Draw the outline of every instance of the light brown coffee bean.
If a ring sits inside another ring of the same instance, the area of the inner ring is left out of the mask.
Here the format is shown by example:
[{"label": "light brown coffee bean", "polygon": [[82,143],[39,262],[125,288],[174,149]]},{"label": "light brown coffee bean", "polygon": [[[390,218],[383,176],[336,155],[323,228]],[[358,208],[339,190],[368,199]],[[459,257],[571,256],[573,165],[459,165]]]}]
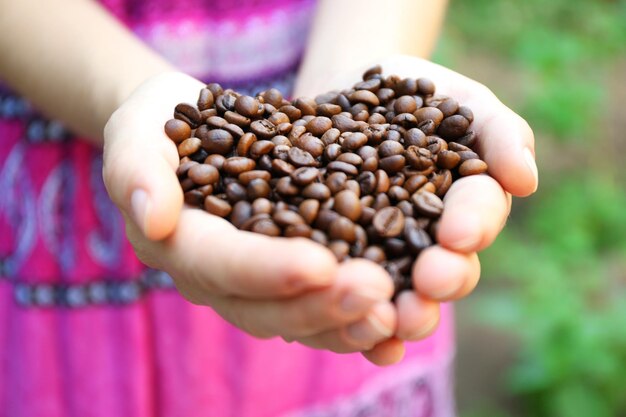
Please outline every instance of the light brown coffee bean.
[{"label": "light brown coffee bean", "polygon": [[219,172],[216,168],[211,165],[205,164],[197,164],[189,169],[187,174],[189,178],[199,185],[215,184],[219,179]]},{"label": "light brown coffee bean", "polygon": [[256,167],[256,162],[252,159],[244,157],[232,157],[225,160],[223,166],[223,170],[228,174],[232,176],[239,176],[241,173],[252,170]]},{"label": "light brown coffee bean", "polygon": [[404,215],[401,210],[396,207],[385,207],[376,213],[373,220],[373,225],[379,235],[385,237],[395,237],[400,235],[404,228]]},{"label": "light brown coffee bean", "polygon": [[468,159],[461,164],[458,169],[459,175],[463,176],[476,175],[481,174],[487,172],[488,168],[487,164],[483,161],[479,159]]},{"label": "light brown coffee bean", "polygon": [[338,213],[352,221],[356,221],[360,218],[362,209],[359,198],[357,194],[350,190],[343,190],[335,195],[335,199],[334,210]]},{"label": "light brown coffee bean", "polygon": [[205,210],[211,214],[215,215],[222,218],[226,217],[230,214],[232,210],[232,206],[228,202],[221,199],[217,197],[212,195],[208,195],[204,200],[204,206]]},{"label": "light brown coffee bean", "polygon": [[411,199],[418,213],[431,218],[439,217],[443,211],[444,205],[442,200],[436,195],[431,192],[425,191],[419,191],[414,193]]},{"label": "light brown coffee bean", "polygon": [[191,136],[191,129],[189,125],[185,122],[181,120],[175,119],[171,119],[166,122],[164,128],[165,132],[168,137],[173,141],[178,144]]}]

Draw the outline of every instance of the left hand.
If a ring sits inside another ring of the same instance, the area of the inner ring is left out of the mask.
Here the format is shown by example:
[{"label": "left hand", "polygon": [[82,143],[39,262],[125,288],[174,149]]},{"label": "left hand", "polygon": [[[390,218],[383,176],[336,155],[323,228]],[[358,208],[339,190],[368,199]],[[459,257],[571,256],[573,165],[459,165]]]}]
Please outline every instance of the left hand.
[{"label": "left hand", "polygon": [[[436,84],[436,93],[453,97],[473,111],[475,119],[469,128],[478,134],[476,151],[489,166],[488,174],[461,178],[453,184],[444,199],[445,207],[440,222],[437,238],[439,244],[422,251],[413,269],[414,291],[405,291],[398,296],[396,304],[398,320],[395,336],[379,344],[363,354],[371,361],[380,364],[394,363],[401,359],[404,351],[403,341],[423,339],[436,329],[439,318],[439,302],[459,299],[468,295],[477,285],[481,273],[477,252],[486,248],[493,242],[503,227],[510,212],[512,195],[524,197],[534,193],[538,186],[538,175],[534,157],[534,135],[526,121],[507,107],[485,86],[446,68],[416,57],[396,56],[379,62],[385,75],[396,74],[402,77],[429,78]],[[320,84],[306,86],[307,90],[296,91],[296,96],[313,96],[322,92],[344,88],[358,82],[365,68],[330,80],[320,80]]]}]

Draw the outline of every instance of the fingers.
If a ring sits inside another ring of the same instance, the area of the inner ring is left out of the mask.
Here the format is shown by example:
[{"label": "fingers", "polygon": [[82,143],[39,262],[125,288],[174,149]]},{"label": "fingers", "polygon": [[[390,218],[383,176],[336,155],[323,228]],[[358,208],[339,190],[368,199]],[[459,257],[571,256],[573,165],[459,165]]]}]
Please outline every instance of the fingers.
[{"label": "fingers", "polygon": [[[463,254],[446,249],[439,246],[432,246],[422,252],[415,263],[413,270],[413,284],[415,290],[420,296],[439,301],[443,301],[455,299],[467,294],[476,286],[480,276],[480,264],[476,254]],[[419,309],[429,307],[425,302],[420,301],[418,306],[407,306],[406,310],[411,310],[411,314]]]},{"label": "fingers", "polygon": [[493,242],[504,225],[509,214],[511,202],[510,198],[493,178],[486,175],[477,175],[462,178],[452,184],[445,198],[445,208],[440,219],[437,234],[438,242],[444,247],[467,253],[479,251],[487,247]]},{"label": "fingers", "polygon": [[183,204],[183,194],[174,171],[178,165],[178,155],[175,145],[165,134],[163,127],[166,121],[172,117],[173,109],[180,101],[195,100],[202,84],[190,77],[174,73],[157,76],[138,88],[122,107],[114,113],[105,128],[105,139],[103,175],[108,192],[114,203],[134,221],[146,237],[155,240],[163,239],[173,231]]},{"label": "fingers", "polygon": [[366,318],[342,328],[325,332],[312,336],[298,339],[299,342],[308,346],[315,348],[329,350],[338,353],[348,353],[372,349],[377,343],[383,342],[394,334],[397,323],[397,316],[395,307],[389,302],[380,302],[372,307]]},{"label": "fingers", "polygon": [[437,327],[440,317],[440,309],[439,302],[426,299],[422,297],[414,291],[404,291],[396,297],[396,303],[398,314],[398,327],[396,333],[396,337],[402,340],[413,341],[421,340],[431,334]]},{"label": "fingers", "polygon": [[[373,307],[380,303],[387,305],[378,308],[391,308],[393,317],[393,306],[389,301],[393,292],[392,281],[384,269],[366,260],[352,260],[341,264],[332,287],[307,293],[297,297],[279,300],[255,300],[236,297],[212,297],[210,304],[218,313],[237,326],[253,334],[278,335],[289,341],[301,339],[347,325],[365,318]],[[380,335],[375,335],[373,340],[366,340],[372,345],[380,339],[393,333],[393,327]],[[387,318],[388,314],[384,309],[382,323],[394,320]]]},{"label": "fingers", "polygon": [[364,357],[374,364],[380,366],[388,366],[400,362],[404,356],[405,352],[405,347],[403,342],[396,338],[391,338],[380,343],[370,350],[362,353]]}]

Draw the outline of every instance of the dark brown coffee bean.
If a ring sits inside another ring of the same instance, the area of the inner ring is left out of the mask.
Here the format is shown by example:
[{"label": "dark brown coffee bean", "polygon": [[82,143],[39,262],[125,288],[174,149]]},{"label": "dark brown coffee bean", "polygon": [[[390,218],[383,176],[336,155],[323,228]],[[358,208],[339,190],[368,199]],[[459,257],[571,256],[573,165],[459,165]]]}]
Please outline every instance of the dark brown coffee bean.
[{"label": "dark brown coffee bean", "polygon": [[173,141],[178,144],[191,136],[191,129],[189,125],[185,122],[181,120],[177,119],[171,119],[166,122],[164,129],[167,136]]},{"label": "dark brown coffee bean", "polygon": [[178,153],[180,157],[188,156],[193,154],[199,150],[201,145],[201,140],[195,137],[191,137],[181,142],[178,146]]},{"label": "dark brown coffee bean", "polygon": [[360,215],[359,222],[360,224],[367,227],[371,224],[376,213],[376,211],[374,208],[366,206],[362,206],[361,217]]},{"label": "dark brown coffee bean", "polygon": [[338,94],[339,93],[331,91],[323,94],[317,95],[315,98],[315,102],[317,105],[317,110],[319,116],[319,108],[321,105],[328,104],[332,104],[336,103],[336,102]]},{"label": "dark brown coffee bean", "polygon": [[370,157],[363,162],[362,169],[364,171],[368,171],[373,172],[377,170],[378,168],[378,158],[374,157]]},{"label": "dark brown coffee bean", "polygon": [[405,150],[403,145],[401,143],[389,140],[382,142],[378,149],[378,153],[382,159],[383,158],[391,156],[403,154]]},{"label": "dark brown coffee bean", "polygon": [[438,166],[445,169],[453,169],[460,163],[461,157],[455,151],[444,150],[438,153],[436,161]]},{"label": "dark brown coffee bean", "polygon": [[211,83],[207,85],[206,88],[210,90],[214,97],[216,97],[222,94],[223,93],[223,89],[220,84],[216,83]]},{"label": "dark brown coffee bean", "polygon": [[479,159],[468,159],[461,164],[458,169],[459,175],[463,176],[476,175],[481,174],[487,172],[488,168],[487,164],[483,161]]},{"label": "dark brown coffee bean", "polygon": [[417,121],[414,115],[410,113],[404,113],[396,115],[392,120],[391,123],[394,124],[398,125],[406,129],[408,129],[413,128],[417,126]]},{"label": "dark brown coffee bean", "polygon": [[449,117],[453,115],[458,111],[459,107],[458,101],[453,98],[449,97],[448,97],[440,103],[437,107],[438,109],[442,111],[444,117]]},{"label": "dark brown coffee bean", "polygon": [[406,179],[406,175],[401,172],[397,172],[394,176],[390,178],[390,185],[393,186],[399,186],[401,187],[404,183]]},{"label": "dark brown coffee bean", "polygon": [[[407,253],[407,244],[403,239],[399,238],[389,238],[384,240],[384,246],[388,256],[394,258],[399,257]],[[397,266],[396,269],[397,271]]]},{"label": "dark brown coffee bean", "polygon": [[278,194],[284,197],[292,197],[296,196],[300,193],[300,189],[294,184],[292,182],[290,177],[286,176],[277,181],[275,189]]},{"label": "dark brown coffee bean", "polygon": [[353,103],[363,103],[369,106],[379,106],[380,102],[379,98],[373,92],[366,90],[357,90],[348,95],[348,99]]},{"label": "dark brown coffee bean", "polygon": [[332,143],[334,144],[327,145],[324,151],[324,159],[327,161],[332,161],[336,160],[341,153],[341,147],[342,146],[337,143]]},{"label": "dark brown coffee bean", "polygon": [[225,161],[225,157],[223,155],[217,154],[211,154],[213,155],[210,155],[205,159],[204,163],[207,164],[214,166],[218,171],[222,170],[224,161]]},{"label": "dark brown coffee bean", "polygon": [[302,115],[311,115],[315,116],[316,112],[315,113],[316,104],[314,100],[309,98],[301,97],[296,99],[292,104],[301,111]]},{"label": "dark brown coffee bean", "polygon": [[281,159],[274,159],[272,162],[272,171],[279,176],[289,176],[294,172],[296,168],[290,163]]},{"label": "dark brown coffee bean", "polygon": [[234,139],[232,134],[225,130],[221,129],[215,129],[209,131],[203,135],[202,140],[202,148],[211,154],[220,154],[225,155],[229,153],[233,150]]},{"label": "dark brown coffee bean", "polygon": [[309,226],[305,224],[297,224],[291,225],[286,227],[284,231],[284,237],[295,237],[312,238],[313,229]]},{"label": "dark brown coffee bean", "polygon": [[188,160],[180,163],[176,170],[176,174],[179,178],[183,178],[186,177],[187,173],[192,166],[198,165],[198,162],[192,160]]},{"label": "dark brown coffee bean", "polygon": [[433,81],[427,78],[420,78],[417,80],[417,84],[418,92],[420,95],[427,96],[433,95],[435,92],[435,85]]},{"label": "dark brown coffee bean", "polygon": [[272,152],[272,157],[276,159],[279,159],[283,161],[288,161],[289,157],[288,155],[289,151],[291,148],[291,146],[285,145],[279,145],[275,146]]},{"label": "dark brown coffee bean", "polygon": [[272,202],[269,200],[265,198],[257,198],[252,204],[252,213],[253,215],[262,213],[269,214],[272,212],[273,206]]},{"label": "dark brown coffee bean", "polygon": [[404,155],[394,155],[383,158],[379,160],[379,167],[388,173],[395,173],[400,171],[404,168],[406,161]]},{"label": "dark brown coffee bean", "polygon": [[189,169],[187,174],[189,178],[199,185],[215,184],[219,179],[219,172],[216,168],[211,165],[205,164],[197,164]]},{"label": "dark brown coffee bean", "polygon": [[253,225],[261,220],[270,220],[271,218],[272,217],[268,214],[264,213],[261,213],[253,215],[246,220],[238,227],[239,229],[247,231],[251,231]]},{"label": "dark brown coffee bean", "polygon": [[453,140],[461,137],[466,134],[469,124],[468,120],[464,117],[459,115],[454,115],[444,119],[437,130],[438,134],[443,138]]},{"label": "dark brown coffee bean", "polygon": [[367,144],[368,140],[367,136],[360,132],[353,132],[355,133],[348,134],[346,138],[345,138],[343,142],[342,147],[345,151],[356,151],[361,147]]},{"label": "dark brown coffee bean", "polygon": [[393,89],[387,88],[382,88],[378,90],[377,95],[381,104],[385,104],[391,101],[395,96],[395,92]]},{"label": "dark brown coffee bean", "polygon": [[338,213],[352,221],[356,221],[360,218],[361,214],[361,205],[357,194],[350,190],[343,190],[335,195],[335,199],[334,210]]},{"label": "dark brown coffee bean", "polygon": [[266,140],[261,140],[253,143],[252,144],[249,151],[250,157],[257,159],[264,155],[266,155],[273,151],[275,144],[270,141]]},{"label": "dark brown coffee bean", "polygon": [[248,118],[254,118],[260,115],[259,106],[259,101],[252,97],[243,95],[236,99],[234,106],[237,113]]},{"label": "dark brown coffee bean", "polygon": [[375,124],[382,124],[386,122],[386,117],[385,119],[384,115],[378,113],[374,113],[370,115],[370,116],[367,120],[367,121],[370,125]]},{"label": "dark brown coffee bean", "polygon": [[338,129],[334,128],[332,128],[328,130],[322,135],[321,140],[325,146],[335,143],[336,143],[339,138],[341,133]]},{"label": "dark brown coffee bean", "polygon": [[330,240],[341,240],[351,244],[356,241],[356,230],[355,225],[352,221],[345,217],[340,216],[330,223],[328,232]]},{"label": "dark brown coffee bean", "polygon": [[272,237],[276,237],[281,235],[281,229],[270,219],[263,218],[257,221],[251,226],[250,231]]},{"label": "dark brown coffee bean", "polygon": [[425,191],[419,191],[414,193],[412,197],[412,201],[418,213],[431,218],[439,217],[443,211],[444,205],[442,200],[436,195],[431,192]]},{"label": "dark brown coffee bean", "polygon": [[438,108],[434,107],[422,107],[413,113],[417,121],[418,125],[429,120],[433,121],[436,127],[440,125],[443,121],[444,117],[443,113]]},{"label": "dark brown coffee bean", "polygon": [[410,196],[409,192],[400,186],[396,185],[390,187],[388,194],[389,198],[394,201],[398,202],[399,201],[407,200],[411,197]]},{"label": "dark brown coffee bean", "polygon": [[335,256],[338,261],[340,262],[346,259],[349,255],[350,245],[346,242],[341,240],[332,241],[328,243],[328,247]]},{"label": "dark brown coffee bean", "polygon": [[418,89],[418,85],[416,80],[412,78],[406,78],[401,80],[396,84],[395,91],[398,96],[408,95],[412,95],[416,94]]},{"label": "dark brown coffee bean", "polygon": [[283,135],[277,135],[271,139],[271,141],[274,145],[278,146],[282,145],[291,147],[292,145],[291,141],[285,136]]},{"label": "dark brown coffee bean", "polygon": [[228,201],[233,204],[239,201],[247,199],[247,195],[246,188],[238,182],[232,182],[225,186],[225,190]]},{"label": "dark brown coffee bean", "polygon": [[[246,188],[247,196],[248,200],[254,200],[260,198],[266,198],[270,197],[271,189],[269,185],[268,182],[261,178],[257,178],[250,181]],[[265,170],[261,172],[266,172]]]},{"label": "dark brown coffee bean", "polygon": [[240,228],[248,219],[252,217],[252,207],[250,203],[244,200],[238,202],[232,207],[232,211],[230,215],[230,221],[235,227]]},{"label": "dark brown coffee bean", "polygon": [[305,186],[311,183],[316,180],[319,176],[319,171],[317,168],[309,167],[302,167],[297,169],[290,174],[291,176],[292,182],[299,186]]},{"label": "dark brown coffee bean", "polygon": [[381,193],[381,194],[376,195],[375,200],[372,206],[372,208],[376,209],[377,211],[382,209],[391,205],[391,204],[390,200],[387,194],[385,194]]},{"label": "dark brown coffee bean", "polygon": [[362,165],[363,161],[361,157],[355,153],[348,152],[342,154],[338,156],[336,160],[341,162],[345,162],[355,166],[358,167]]},{"label": "dark brown coffee bean", "polygon": [[288,116],[284,113],[278,111],[274,113],[267,119],[276,126],[279,126],[280,124],[287,123],[291,123],[291,121]]},{"label": "dark brown coffee bean", "polygon": [[289,210],[278,210],[274,212],[272,217],[275,223],[281,227],[285,227],[300,224],[305,224],[304,219],[297,213],[293,211]]},{"label": "dark brown coffee bean", "polygon": [[245,133],[242,128],[232,123],[228,123],[222,127],[222,129],[230,133],[235,139],[239,139]]},{"label": "dark brown coffee bean", "polygon": [[271,89],[264,91],[261,95],[265,103],[269,103],[276,108],[282,107],[283,96],[281,92],[275,88],[271,88]]},{"label": "dark brown coffee bean", "polygon": [[366,70],[362,75],[362,79],[366,81],[367,80],[373,77],[373,76],[382,74],[382,69],[381,65],[374,65]]},{"label": "dark brown coffee bean", "polygon": [[211,108],[207,109],[200,111],[200,116],[201,114],[202,121],[206,123],[206,119],[207,120],[211,117],[215,116],[218,114],[216,109],[214,108]]},{"label": "dark brown coffee bean", "polygon": [[467,151],[457,151],[457,153],[460,157],[460,162],[461,164],[467,160],[474,159],[480,159],[478,154],[473,151],[469,150],[465,150]]},{"label": "dark brown coffee bean", "polygon": [[371,79],[363,81],[358,83],[354,85],[355,90],[367,90],[372,92],[375,93],[380,89],[381,85],[382,84],[380,79],[375,78],[371,78]]},{"label": "dark brown coffee bean", "polygon": [[203,121],[199,110],[194,106],[190,104],[184,103],[179,103],[175,108],[174,114],[174,118],[182,121],[188,124],[193,129],[197,128]]},{"label": "dark brown coffee bean", "polygon": [[217,197],[212,195],[208,195],[204,200],[204,206],[205,210],[211,214],[218,216],[223,218],[228,216],[232,210],[232,206],[228,202],[221,199]]},{"label": "dark brown coffee bean", "polygon": [[354,120],[357,121],[366,122],[369,118],[370,115],[368,111],[366,110],[362,110],[360,111],[353,116]]},{"label": "dark brown coffee bean", "polygon": [[319,164],[312,155],[308,152],[303,150],[296,147],[290,148],[288,153],[289,159],[294,165],[299,167],[304,166],[315,166]]},{"label": "dark brown coffee bean", "polygon": [[404,226],[404,215],[401,210],[396,207],[385,207],[376,213],[373,220],[373,224],[378,234],[384,237],[394,237],[398,236],[402,233]]},{"label": "dark brown coffee bean", "polygon": [[342,172],[346,174],[351,176],[355,176],[358,174],[358,170],[355,166],[348,163],[334,160],[327,165],[328,172]]},{"label": "dark brown coffee bean", "polygon": [[325,181],[326,186],[327,186],[333,195],[339,192],[344,189],[347,179],[347,175],[343,172],[334,172],[329,174]]},{"label": "dark brown coffee bean", "polygon": [[182,190],[185,192],[189,191],[195,188],[196,186],[196,184],[190,178],[186,178],[180,181],[180,182]]},{"label": "dark brown coffee bean", "polygon": [[323,116],[319,116],[313,118],[307,123],[306,128],[309,132],[316,136],[321,136],[327,131],[332,128],[332,122],[330,118]]},{"label": "dark brown coffee bean", "polygon": [[362,255],[363,258],[373,261],[373,262],[381,264],[386,261],[386,256],[384,251],[382,247],[376,245],[372,245],[367,247],[364,251]]},{"label": "dark brown coffee bean", "polygon": [[432,182],[428,182],[417,191],[419,192],[426,192],[433,193],[433,195],[436,191],[436,187]]},{"label": "dark brown coffee bean", "polygon": [[432,167],[434,163],[432,153],[427,149],[423,148],[419,148],[415,146],[409,146],[405,152],[406,160],[410,166],[418,170],[422,171]]},{"label": "dark brown coffee bean", "polygon": [[475,146],[477,140],[477,136],[475,132],[473,131],[468,131],[466,134],[456,140],[457,143],[471,148],[471,147]]},{"label": "dark brown coffee bean", "polygon": [[357,122],[350,118],[342,114],[339,114],[332,117],[333,127],[337,129],[341,132],[355,132],[359,130],[359,126]]},{"label": "dark brown coffee bean", "polygon": [[410,95],[406,95],[399,97],[395,100],[394,105],[394,110],[397,114],[406,113],[414,113],[417,109],[417,105],[416,101],[414,97]]},{"label": "dark brown coffee bean", "polygon": [[243,135],[239,140],[236,148],[236,152],[238,156],[249,156],[250,148],[257,140],[256,136],[252,133],[248,132]]},{"label": "dark brown coffee bean", "polygon": [[349,179],[351,180],[346,181],[345,188],[347,190],[349,190],[353,192],[358,196],[356,197],[360,197],[361,192],[359,183],[355,180],[353,179]]},{"label": "dark brown coffee bean", "polygon": [[408,178],[403,186],[410,194],[414,193],[425,184],[429,181],[425,175],[413,175]]},{"label": "dark brown coffee bean", "polygon": [[212,107],[214,103],[214,97],[211,91],[207,88],[203,88],[199,93],[199,97],[197,103],[198,110],[202,111],[208,109]]},{"label": "dark brown coffee bean", "polygon": [[299,148],[309,153],[313,158],[317,158],[322,156],[325,148],[324,143],[317,137],[313,136],[309,133],[306,133],[299,137],[294,145]]},{"label": "dark brown coffee bean", "polygon": [[251,122],[251,119],[244,116],[238,113],[231,111],[227,111],[224,115],[225,120],[229,122],[231,124],[244,128],[249,126]]},{"label": "dark brown coffee bean", "polygon": [[397,203],[396,207],[397,207],[402,211],[405,216],[405,222],[408,220],[413,218],[414,212],[413,208],[412,203],[407,200],[402,200]]},{"label": "dark brown coffee bean", "polygon": [[288,105],[284,106],[280,106],[279,111],[287,115],[289,119],[292,123],[297,120],[301,118],[302,114],[302,113],[299,109],[292,105]]},{"label": "dark brown coffee bean", "polygon": [[337,213],[329,209],[320,209],[317,215],[316,222],[315,220],[314,226],[319,229],[324,231],[328,231],[332,222],[341,216]]},{"label": "dark brown coffee bean", "polygon": [[212,116],[205,120],[207,121],[206,122],[207,126],[211,128],[217,128],[217,129],[221,128],[227,124],[228,124],[228,121],[223,118],[219,116]]},{"label": "dark brown coffee bean", "polygon": [[195,207],[198,207],[202,205],[204,198],[204,196],[202,192],[197,189],[193,189],[184,193],[184,200],[185,204]]},{"label": "dark brown coffee bean", "polygon": [[464,106],[459,106],[457,111],[457,115],[458,114],[466,118],[471,125],[472,121],[473,123],[474,117],[472,110],[468,107]]},{"label": "dark brown coffee bean", "polygon": [[460,144],[456,142],[449,142],[448,145],[449,150],[457,152],[457,153],[463,151],[471,151],[471,149],[465,145]]},{"label": "dark brown coffee bean", "polygon": [[317,217],[320,207],[320,202],[315,199],[305,199],[299,206],[298,211],[300,215],[306,223],[310,225],[314,222]]},{"label": "dark brown coffee bean", "polygon": [[376,186],[375,194],[376,193],[385,193],[389,190],[390,186],[390,182],[389,177],[386,171],[380,169],[375,172]]},{"label": "dark brown coffee bean", "polygon": [[265,119],[256,120],[250,124],[250,130],[259,138],[268,140],[277,134],[277,129],[275,125],[269,121]]},{"label": "dark brown coffee bean", "polygon": [[223,170],[228,174],[232,176],[239,176],[241,173],[252,170],[256,167],[256,162],[252,159],[244,157],[232,157],[225,160],[223,166]]},{"label": "dark brown coffee bean", "polygon": [[436,186],[436,195],[443,198],[451,186],[454,179],[450,170],[444,169],[439,172],[433,179],[432,181]]},{"label": "dark brown coffee bean", "polygon": [[376,177],[373,172],[366,171],[361,173],[357,178],[360,188],[362,194],[367,195],[372,194],[376,189],[377,182]]},{"label": "dark brown coffee bean", "polygon": [[302,191],[302,196],[306,198],[311,198],[316,199],[322,201],[326,200],[332,196],[329,189],[326,185],[319,183],[312,183],[305,187]]}]

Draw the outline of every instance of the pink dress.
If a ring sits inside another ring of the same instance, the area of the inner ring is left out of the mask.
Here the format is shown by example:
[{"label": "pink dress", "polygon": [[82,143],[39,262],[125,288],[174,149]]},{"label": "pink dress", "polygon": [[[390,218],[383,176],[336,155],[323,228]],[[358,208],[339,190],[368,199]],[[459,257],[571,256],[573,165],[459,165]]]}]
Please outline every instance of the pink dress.
[{"label": "pink dress", "polygon": [[[436,334],[422,342],[409,344],[406,360],[389,368],[376,368],[358,354],[340,355],[311,349],[277,339],[260,342],[222,321],[211,309],[191,305],[176,293],[167,274],[141,266],[125,238],[121,216],[108,198],[101,178],[102,152],[69,134],[59,122],[44,119],[23,98],[0,86],[0,417],[191,417],[202,416],[225,417],[453,417],[453,329],[449,307],[444,307],[443,322]],[[312,0],[103,0],[104,6],[159,52],[194,76],[253,93],[272,85],[288,93],[300,60],[315,5]]]}]

